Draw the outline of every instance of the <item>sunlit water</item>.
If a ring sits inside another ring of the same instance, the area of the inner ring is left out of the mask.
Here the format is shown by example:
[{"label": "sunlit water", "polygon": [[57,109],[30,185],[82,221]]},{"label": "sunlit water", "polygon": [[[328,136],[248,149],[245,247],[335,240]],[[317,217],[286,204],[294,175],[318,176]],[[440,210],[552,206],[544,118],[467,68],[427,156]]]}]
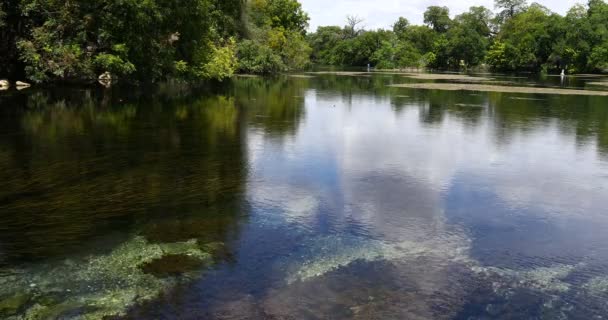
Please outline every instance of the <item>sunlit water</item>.
[{"label": "sunlit water", "polygon": [[[186,89],[171,85],[145,90],[34,89],[0,95],[0,319],[99,319],[106,316],[135,319],[602,319],[608,317],[608,97],[429,91],[387,87],[390,83],[412,82],[396,74],[350,76],[318,75],[312,77],[240,78],[216,88]],[[598,78],[533,80],[507,77],[498,79],[517,83],[582,88]]]}]

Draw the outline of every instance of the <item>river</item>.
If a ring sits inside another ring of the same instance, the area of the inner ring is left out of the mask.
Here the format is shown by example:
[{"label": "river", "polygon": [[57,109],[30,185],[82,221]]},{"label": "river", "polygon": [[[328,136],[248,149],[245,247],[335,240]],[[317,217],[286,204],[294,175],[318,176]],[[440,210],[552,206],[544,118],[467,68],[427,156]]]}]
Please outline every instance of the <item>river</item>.
[{"label": "river", "polygon": [[[608,311],[608,96],[429,90],[395,87],[390,84],[449,80],[408,79],[392,73],[308,74],[296,76],[240,77],[216,87],[192,88],[173,83],[149,89],[34,88],[0,94],[0,319],[342,319],[604,319]],[[522,85],[595,89],[596,77],[534,79],[491,74],[494,80]]]}]

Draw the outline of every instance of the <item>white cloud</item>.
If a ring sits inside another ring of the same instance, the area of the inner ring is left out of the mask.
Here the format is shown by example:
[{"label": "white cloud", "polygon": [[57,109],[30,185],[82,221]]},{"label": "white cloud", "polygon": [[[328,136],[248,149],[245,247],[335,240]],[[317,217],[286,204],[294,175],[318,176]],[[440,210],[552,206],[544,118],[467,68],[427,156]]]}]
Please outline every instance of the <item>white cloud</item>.
[{"label": "white cloud", "polygon": [[[321,0],[300,0],[305,11],[309,13],[311,19],[310,24],[310,30],[316,30],[317,26],[332,25],[343,25],[347,15],[356,15],[365,19],[365,24],[367,28],[388,28],[401,16],[406,17],[411,23],[418,24],[422,24],[423,14],[427,7],[432,5],[449,6],[452,16],[467,11],[470,6],[484,6],[494,10],[494,0],[453,0],[448,3],[444,1],[430,0],[412,0],[408,1],[398,0],[337,0],[333,1]],[[560,14],[565,14],[567,10],[577,3],[585,2],[581,0],[563,0],[559,1],[551,0],[537,0],[537,2]]]}]

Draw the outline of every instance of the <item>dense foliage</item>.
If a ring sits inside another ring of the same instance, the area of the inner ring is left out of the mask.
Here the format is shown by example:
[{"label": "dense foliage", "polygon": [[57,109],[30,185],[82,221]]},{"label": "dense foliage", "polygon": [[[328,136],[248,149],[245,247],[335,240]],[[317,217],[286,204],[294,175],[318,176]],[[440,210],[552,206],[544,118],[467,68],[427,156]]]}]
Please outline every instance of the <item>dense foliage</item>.
[{"label": "dense foliage", "polygon": [[313,49],[312,58],[318,64],[345,66],[364,66],[369,64],[382,69],[393,68],[424,67],[438,69],[461,69],[479,66],[486,66],[495,70],[516,71],[546,71],[566,69],[571,72],[599,72],[608,68],[608,6],[603,0],[590,0],[586,6],[576,5],[565,16],[561,16],[536,3],[528,5],[524,0],[496,0],[497,14],[484,7],[472,7],[466,12],[451,18],[448,7],[430,6],[424,14],[424,26],[411,25],[406,18],[399,18],[391,30],[365,30],[356,28],[362,20],[349,17],[346,26],[322,26],[306,37]]},{"label": "dense foliage", "polygon": [[303,11],[299,2],[295,0],[253,0],[248,3],[245,21],[248,39],[238,44],[237,53],[239,62],[238,71],[247,73],[269,73],[302,69],[308,64],[311,50],[304,37],[309,19],[307,14]]},{"label": "dense foliage", "polygon": [[101,0],[97,1],[79,0],[17,0],[0,3],[0,77],[6,76],[14,79],[27,78],[38,83],[51,80],[78,81],[94,79],[101,73],[108,72],[115,77],[146,81],[154,81],[171,77],[180,77],[190,79],[224,79],[238,70],[244,72],[269,72],[301,68],[308,63],[310,50],[303,37],[308,24],[308,18],[297,0],[184,0],[179,2],[159,0]]},{"label": "dense foliage", "polygon": [[349,15],[345,26],[321,26],[313,33],[307,33],[309,18],[297,0],[183,0],[178,3],[164,0],[16,0],[0,2],[0,77],[15,80],[28,79],[35,82],[56,81],[89,81],[108,71],[113,77],[146,82],[172,78],[221,80],[237,73],[273,73],[303,69],[313,62],[324,65],[347,66],[372,66],[383,69],[403,68],[460,69],[483,66],[496,70],[515,71],[549,71],[566,69],[570,72],[600,72],[608,69],[608,5],[602,0],[591,0],[585,5],[576,5],[563,17],[536,3],[528,5],[524,0],[496,0],[496,14],[484,7],[471,7],[467,12],[451,17],[448,7],[430,6],[424,14],[424,25],[412,25],[406,18],[399,18],[390,30],[366,30],[361,27],[363,20]]}]

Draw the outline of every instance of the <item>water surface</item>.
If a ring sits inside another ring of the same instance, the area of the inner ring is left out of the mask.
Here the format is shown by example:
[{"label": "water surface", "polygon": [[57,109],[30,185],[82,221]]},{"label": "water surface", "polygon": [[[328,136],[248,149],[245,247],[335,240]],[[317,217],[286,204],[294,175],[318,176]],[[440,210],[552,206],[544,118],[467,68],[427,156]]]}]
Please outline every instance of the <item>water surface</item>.
[{"label": "water surface", "polygon": [[[0,316],[10,319],[80,318],[177,319],[598,319],[608,316],[608,128],[608,97],[442,91],[393,88],[389,84],[417,81],[393,74],[367,75],[316,75],[312,77],[240,78],[215,88],[189,89],[169,84],[150,90],[37,89],[0,94]],[[585,83],[599,78],[543,79],[500,77],[496,79],[530,85],[595,89]]]}]

